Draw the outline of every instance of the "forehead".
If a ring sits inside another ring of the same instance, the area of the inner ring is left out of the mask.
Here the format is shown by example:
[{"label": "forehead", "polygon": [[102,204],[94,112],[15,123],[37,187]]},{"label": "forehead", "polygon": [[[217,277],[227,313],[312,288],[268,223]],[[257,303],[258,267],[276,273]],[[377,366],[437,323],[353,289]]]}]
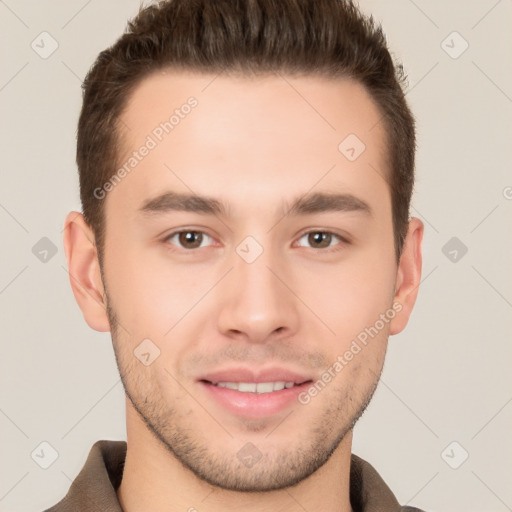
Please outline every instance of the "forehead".
[{"label": "forehead", "polygon": [[[128,169],[132,195],[150,197],[159,193],[164,186],[187,191],[203,190],[210,195],[236,193],[248,199],[256,197],[271,199],[287,188],[293,196],[318,183],[326,188],[336,186],[355,189],[368,185],[386,187],[386,145],[380,112],[362,85],[349,79],[333,79],[316,76],[300,76],[272,75],[245,77],[164,70],[151,74],[135,88],[120,119],[120,148],[118,165]],[[145,147],[145,156],[133,162],[133,153]],[[125,166],[131,158],[133,166]]]}]

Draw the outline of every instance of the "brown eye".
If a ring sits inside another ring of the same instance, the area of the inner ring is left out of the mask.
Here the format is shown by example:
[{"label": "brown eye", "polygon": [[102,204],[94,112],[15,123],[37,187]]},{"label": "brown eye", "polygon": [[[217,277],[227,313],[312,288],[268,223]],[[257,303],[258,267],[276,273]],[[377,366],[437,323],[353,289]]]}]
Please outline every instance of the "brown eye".
[{"label": "brown eye", "polygon": [[299,240],[299,242],[302,240],[306,240],[306,244],[302,243],[298,244],[302,246],[308,246],[314,249],[331,249],[335,250],[335,245],[339,245],[339,243],[344,241],[341,237],[333,233],[326,231],[311,231],[304,234]]},{"label": "brown eye", "polygon": [[190,231],[186,231],[179,234],[179,241],[182,246],[186,248],[198,248],[201,244],[202,238],[202,234],[198,232]]},{"label": "brown eye", "polygon": [[204,246],[204,241],[211,237],[199,231],[185,230],[171,234],[166,240],[167,241],[185,249],[195,249]]},{"label": "brown eye", "polygon": [[322,248],[329,247],[333,236],[329,233],[321,232],[312,232],[308,234],[308,241],[312,246],[314,248]]}]

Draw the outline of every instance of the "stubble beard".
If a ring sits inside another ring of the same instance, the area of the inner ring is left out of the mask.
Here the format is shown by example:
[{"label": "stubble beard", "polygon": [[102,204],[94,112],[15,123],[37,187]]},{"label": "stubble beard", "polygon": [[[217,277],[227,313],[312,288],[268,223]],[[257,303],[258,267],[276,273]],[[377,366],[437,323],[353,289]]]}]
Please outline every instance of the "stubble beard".
[{"label": "stubble beard", "polygon": [[[247,421],[240,424],[244,427],[237,448],[233,447],[231,452],[226,447],[232,445],[235,435],[226,433],[225,439],[218,438],[219,445],[215,446],[204,441],[200,425],[188,423],[186,416],[165,399],[157,383],[148,381],[143,375],[143,367],[133,354],[124,347],[131,346],[128,339],[121,339],[119,326],[115,312],[107,300],[107,312],[111,327],[111,334],[117,365],[126,395],[151,434],[161,443],[164,449],[194,475],[209,484],[229,491],[250,492],[265,492],[279,490],[295,486],[313,474],[326,463],[369,405],[377,387],[382,369],[374,375],[372,382],[362,392],[351,387],[341,391],[337,402],[326,408],[312,425],[300,427],[309,430],[306,437],[309,441],[296,446],[264,448],[272,436],[258,436],[252,448],[260,458],[253,465],[245,463],[243,457],[237,457],[238,452],[246,445],[249,434],[271,430],[267,421]],[[305,405],[297,404],[298,412],[304,415]],[[209,435],[215,426],[206,425],[206,430]],[[285,419],[278,429],[287,428]],[[292,431],[287,439],[294,436]],[[290,414],[292,422],[295,414]],[[300,435],[304,439],[304,430]]]}]

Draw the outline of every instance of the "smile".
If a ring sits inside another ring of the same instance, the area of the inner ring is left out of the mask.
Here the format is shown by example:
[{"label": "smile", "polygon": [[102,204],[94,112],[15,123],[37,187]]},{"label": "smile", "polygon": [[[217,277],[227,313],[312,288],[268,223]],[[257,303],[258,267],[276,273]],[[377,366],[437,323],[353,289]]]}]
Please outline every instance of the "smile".
[{"label": "smile", "polygon": [[219,387],[235,390],[246,393],[256,393],[260,394],[273,392],[291,388],[296,385],[294,382],[275,381],[277,382],[262,382],[258,383],[250,382],[226,382],[210,383]]}]

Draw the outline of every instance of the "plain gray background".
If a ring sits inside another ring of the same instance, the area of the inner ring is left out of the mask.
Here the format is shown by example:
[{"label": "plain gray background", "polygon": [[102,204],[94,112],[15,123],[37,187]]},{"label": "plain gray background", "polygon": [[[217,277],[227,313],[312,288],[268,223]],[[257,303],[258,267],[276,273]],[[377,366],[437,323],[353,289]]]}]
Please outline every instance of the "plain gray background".
[{"label": "plain gray background", "polygon": [[[416,308],[406,332],[391,338],[383,378],[372,404],[356,428],[353,451],[374,464],[400,500],[433,511],[512,511],[512,374],[511,369],[512,255],[512,125],[512,0],[449,1],[437,0],[363,0],[360,5],[382,22],[394,56],[403,61],[409,78],[408,98],[418,122],[417,184],[412,213],[425,222],[423,279]],[[89,330],[70,290],[62,244],[63,221],[68,210],[80,209],[75,154],[76,125],[81,102],[81,80],[99,52],[115,40],[138,9],[139,0],[7,1],[0,1],[0,25],[2,72],[0,76],[1,156],[0,220],[2,225],[2,263],[0,267],[0,306],[2,325],[0,420],[1,438],[0,505],[1,511],[41,511],[61,499],[83,464],[91,446],[97,439],[125,439],[124,396],[108,334]]]}]

